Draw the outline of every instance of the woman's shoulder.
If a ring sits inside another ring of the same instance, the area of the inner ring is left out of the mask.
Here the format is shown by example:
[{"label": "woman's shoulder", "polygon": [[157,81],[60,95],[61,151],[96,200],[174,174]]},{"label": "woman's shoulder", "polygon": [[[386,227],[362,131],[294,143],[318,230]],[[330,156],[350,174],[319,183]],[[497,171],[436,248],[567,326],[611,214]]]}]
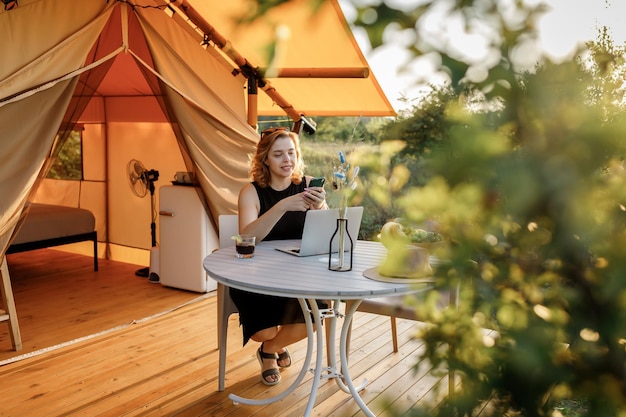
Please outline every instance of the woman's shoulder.
[{"label": "woman's shoulder", "polygon": [[255,187],[252,183],[246,183],[241,189],[239,193],[238,202],[240,212],[241,210],[241,205],[247,205],[252,204],[256,205],[259,199]]},{"label": "woman's shoulder", "polygon": [[257,188],[256,184],[252,182],[250,182],[245,184],[244,184],[239,193],[241,195],[247,194],[251,192],[256,192],[256,188]]}]

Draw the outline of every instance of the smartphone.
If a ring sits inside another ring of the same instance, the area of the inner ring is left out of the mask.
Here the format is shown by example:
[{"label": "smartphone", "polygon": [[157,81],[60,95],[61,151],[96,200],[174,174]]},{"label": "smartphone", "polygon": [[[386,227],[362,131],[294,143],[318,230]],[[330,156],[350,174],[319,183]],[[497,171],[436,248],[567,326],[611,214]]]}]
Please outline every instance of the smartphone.
[{"label": "smartphone", "polygon": [[323,187],[325,182],[325,177],[315,177],[310,180],[309,187]]}]

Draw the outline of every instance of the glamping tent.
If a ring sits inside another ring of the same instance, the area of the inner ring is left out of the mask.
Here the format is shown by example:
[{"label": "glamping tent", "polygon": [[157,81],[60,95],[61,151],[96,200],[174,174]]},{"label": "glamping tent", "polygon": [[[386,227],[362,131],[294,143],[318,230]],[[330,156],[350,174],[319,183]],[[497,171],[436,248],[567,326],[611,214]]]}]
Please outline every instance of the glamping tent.
[{"label": "glamping tent", "polygon": [[[20,0],[0,11],[0,33],[2,57],[0,64],[0,123],[4,130],[0,142],[0,194],[0,250],[3,255],[28,201],[42,202],[86,208],[95,214],[101,256],[142,265],[148,263],[150,243],[150,201],[133,195],[128,184],[127,163],[133,158],[161,173],[161,184],[168,184],[178,170],[195,173],[202,199],[213,225],[219,214],[235,212],[238,189],[248,180],[248,156],[258,139],[255,123],[256,115],[287,115],[296,122],[302,115],[393,115],[393,111],[358,48],[335,0],[328,1],[314,11],[309,0],[293,0],[251,24],[237,25],[235,17],[244,15],[249,2],[210,0],[82,0]],[[43,179],[59,146],[71,130],[82,132],[83,179],[77,182]],[[264,52],[271,43],[277,47],[272,66]]]},{"label": "glamping tent", "polygon": [[[349,115],[380,116],[393,115],[393,110],[370,71],[348,28],[336,0],[329,0],[313,11],[308,0],[291,0],[251,24],[237,25],[234,17],[243,16],[253,2],[210,0],[3,0],[0,10],[0,124],[2,131],[0,142],[0,262],[2,266],[2,292],[6,315],[0,311],[0,321],[10,321],[15,349],[21,345],[4,254],[27,214],[30,201],[87,209],[95,215],[100,256],[146,266],[150,262],[151,232],[159,226],[150,224],[151,199],[136,197],[129,186],[128,162],[135,158],[152,170],[160,172],[162,183],[168,184],[178,170],[194,173],[198,192],[214,233],[217,216],[235,211],[238,191],[248,179],[248,156],[257,142],[256,119],[258,115],[288,115],[298,127],[307,115]],[[69,132],[80,132],[82,139],[82,179],[70,181],[45,179],[46,173]],[[271,62],[264,53],[271,44],[275,47]]]}]

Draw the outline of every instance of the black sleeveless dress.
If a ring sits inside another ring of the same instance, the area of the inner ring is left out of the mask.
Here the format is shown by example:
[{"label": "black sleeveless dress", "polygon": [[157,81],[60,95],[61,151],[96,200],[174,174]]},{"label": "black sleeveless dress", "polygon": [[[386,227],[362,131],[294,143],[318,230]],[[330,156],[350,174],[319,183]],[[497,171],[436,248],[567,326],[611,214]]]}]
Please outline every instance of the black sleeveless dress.
[{"label": "black sleeveless dress", "polygon": [[[263,295],[236,289],[230,288],[231,297],[239,311],[240,323],[243,330],[243,343],[246,344],[252,335],[261,330],[285,324],[304,323],[304,315],[297,299]],[[286,212],[263,240],[301,239],[306,212]],[[286,197],[303,192],[307,181],[303,178],[302,182],[297,185],[293,183],[285,190],[277,191],[270,187],[262,188],[256,182],[252,183],[256,189],[260,202],[260,217],[278,202]]]}]

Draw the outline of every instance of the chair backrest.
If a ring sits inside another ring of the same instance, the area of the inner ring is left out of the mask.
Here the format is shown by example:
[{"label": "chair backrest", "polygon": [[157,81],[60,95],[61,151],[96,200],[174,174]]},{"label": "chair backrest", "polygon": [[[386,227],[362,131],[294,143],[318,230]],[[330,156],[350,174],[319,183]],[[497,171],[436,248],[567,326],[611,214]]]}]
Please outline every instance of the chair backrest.
[{"label": "chair backrest", "polygon": [[[225,383],[227,338],[228,332],[228,321],[231,314],[238,313],[238,310],[231,298],[229,288],[218,282],[217,289],[217,323],[219,356],[218,387],[219,392],[224,391]],[[218,219],[218,226],[219,244],[220,248],[230,247],[235,245],[235,241],[230,238],[238,233],[238,215],[220,215]]]},{"label": "chair backrest", "polygon": [[238,228],[238,215],[220,215],[218,219],[219,235],[219,244],[220,248],[229,247],[235,245],[235,241],[230,237],[239,233]]}]

